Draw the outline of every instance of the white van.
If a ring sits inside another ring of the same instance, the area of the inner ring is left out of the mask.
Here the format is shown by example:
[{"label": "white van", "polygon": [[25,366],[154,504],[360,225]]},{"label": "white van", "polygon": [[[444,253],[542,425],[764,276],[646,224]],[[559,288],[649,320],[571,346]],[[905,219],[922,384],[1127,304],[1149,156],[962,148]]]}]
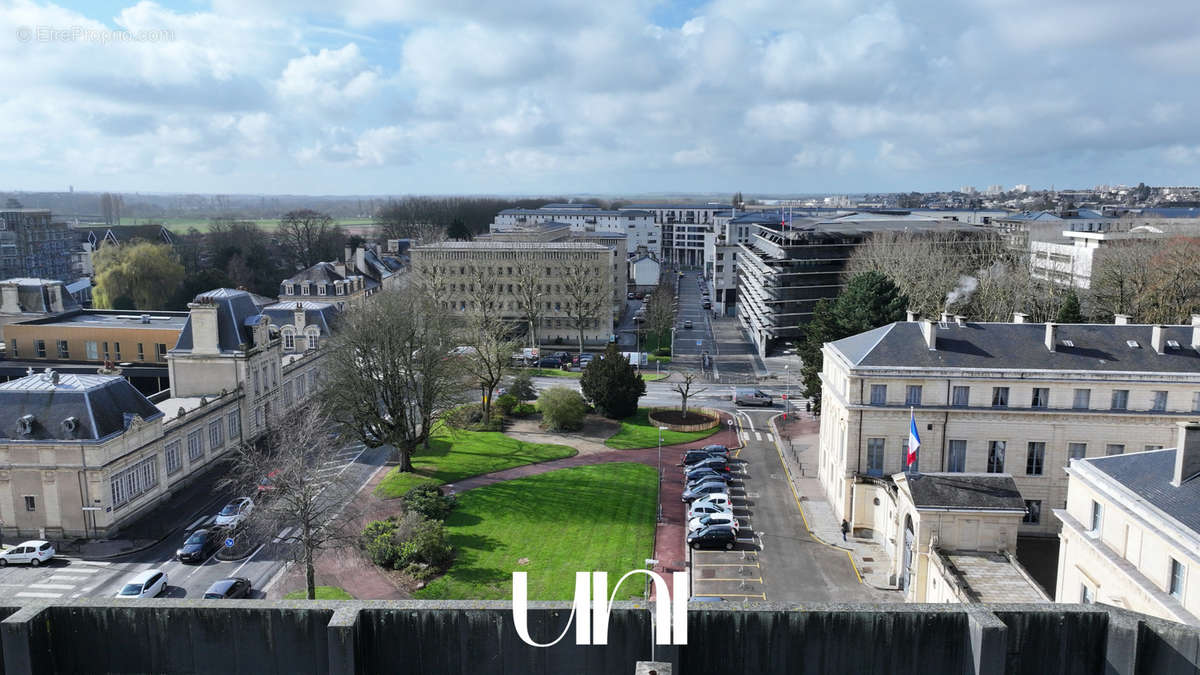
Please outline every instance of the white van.
[{"label": "white van", "polygon": [[734,397],[734,405],[742,405],[773,406],[773,400],[771,396],[757,389],[736,389]]}]

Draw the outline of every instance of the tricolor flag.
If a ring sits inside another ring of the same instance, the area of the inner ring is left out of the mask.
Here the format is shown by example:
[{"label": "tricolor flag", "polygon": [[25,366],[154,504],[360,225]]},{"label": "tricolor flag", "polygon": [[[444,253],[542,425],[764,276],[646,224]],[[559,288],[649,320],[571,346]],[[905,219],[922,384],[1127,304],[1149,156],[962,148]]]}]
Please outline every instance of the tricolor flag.
[{"label": "tricolor flag", "polygon": [[910,408],[910,425],[908,445],[906,461],[906,467],[911,465],[916,462],[918,449],[921,443],[912,408]]}]

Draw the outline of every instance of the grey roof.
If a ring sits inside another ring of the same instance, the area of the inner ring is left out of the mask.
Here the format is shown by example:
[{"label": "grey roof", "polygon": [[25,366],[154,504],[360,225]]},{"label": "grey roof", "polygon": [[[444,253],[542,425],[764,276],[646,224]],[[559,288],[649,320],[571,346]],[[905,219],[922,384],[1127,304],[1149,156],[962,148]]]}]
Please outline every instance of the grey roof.
[{"label": "grey roof", "polygon": [[[199,294],[195,297],[194,302],[211,301],[217,305],[218,329],[218,348],[222,351],[239,351],[241,344],[253,344],[253,332],[251,327],[246,324],[246,319],[260,314],[260,309],[248,291],[223,288]],[[181,330],[179,339],[174,347],[174,351],[190,351],[193,347],[190,315]]]},{"label": "grey roof", "polygon": [[[67,326],[74,326],[90,328],[116,328],[161,330],[166,329],[182,329],[190,315],[186,312],[172,311],[158,311],[142,313],[136,310],[129,311],[113,310],[90,310],[78,308],[51,316],[23,321],[18,325]],[[149,318],[148,322],[142,322],[143,313]]]},{"label": "grey roof", "polygon": [[1177,448],[1073,460],[1091,465],[1127,488],[1141,499],[1183,524],[1194,532],[1200,533],[1200,476],[1193,476],[1184,480],[1178,488],[1172,485]]},{"label": "grey roof", "polygon": [[1,281],[6,285],[15,284],[17,288],[17,297],[19,306],[22,312],[41,313],[51,312],[51,304],[49,296],[49,286],[54,285],[61,286],[60,296],[65,310],[76,309],[80,307],[62,281],[33,278],[12,278]]},{"label": "grey roof", "polygon": [[919,508],[950,508],[1025,511],[1025,504],[1010,474],[950,473],[914,473],[905,475],[915,505]]},{"label": "grey roof", "polygon": [[[935,326],[937,350],[927,349],[918,322],[898,322],[830,343],[856,367],[1066,370],[1102,372],[1200,373],[1200,353],[1191,348],[1192,326],[1164,326],[1164,345],[1174,340],[1180,347],[1166,347],[1163,354],[1156,353],[1150,345],[1152,325],[1062,324],[1057,326],[1056,350],[1052,352],[1044,347],[1045,323],[966,323],[961,327],[951,323],[945,328]],[[1128,346],[1131,340],[1137,343],[1137,347]]]},{"label": "grey roof", "polygon": [[333,263],[327,262],[319,262],[307,268],[286,279],[284,283],[298,283],[304,281],[310,281],[331,283],[335,281],[339,281],[344,280],[344,277],[338,273]]},{"label": "grey roof", "polygon": [[566,203],[549,203],[545,204],[540,208],[547,209],[554,209],[558,210],[565,209],[573,209],[578,210],[582,209],[593,210],[600,210],[599,206],[591,203],[581,202],[578,203],[572,202]]},{"label": "grey roof", "polygon": [[335,305],[328,303],[304,301],[302,302],[286,301],[277,303],[263,308],[263,314],[269,318],[270,323],[276,326],[290,325],[294,324],[294,314],[297,305],[301,305],[305,313],[305,324],[319,326],[322,336],[328,336],[332,334],[332,329],[337,319],[338,311]]},{"label": "grey roof", "polygon": [[[119,376],[59,374],[57,385],[46,373],[37,373],[0,384],[0,440],[99,440],[127,429],[135,414],[148,421],[157,418],[163,414],[125,379]],[[22,435],[18,429],[18,419],[31,414],[33,421],[30,435]],[[62,422],[73,417],[77,422],[73,431],[69,431]]]},{"label": "grey roof", "polygon": [[510,215],[538,215],[550,217],[565,216],[593,216],[597,215],[610,216],[651,216],[651,212],[630,209],[624,210],[607,210],[594,207],[590,208],[580,208],[570,205],[576,208],[559,207],[535,209],[512,208],[501,210],[499,214]]},{"label": "grey roof", "polygon": [[663,203],[643,203],[629,204],[619,210],[660,210],[669,209],[692,210],[728,210],[732,209],[732,205],[723,203],[705,203],[701,202],[677,203],[661,202]]}]

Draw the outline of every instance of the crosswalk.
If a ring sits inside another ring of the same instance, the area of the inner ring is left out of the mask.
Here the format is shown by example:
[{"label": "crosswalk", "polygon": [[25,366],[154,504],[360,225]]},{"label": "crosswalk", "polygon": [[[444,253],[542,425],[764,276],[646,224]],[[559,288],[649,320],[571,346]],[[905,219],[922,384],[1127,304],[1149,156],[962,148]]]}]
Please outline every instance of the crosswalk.
[{"label": "crosswalk", "polygon": [[95,589],[96,585],[93,581],[97,578],[96,575],[105,571],[112,563],[104,561],[72,560],[68,561],[67,566],[56,569],[55,573],[42,582],[24,585],[28,590],[16,592],[13,597],[22,598],[59,599],[69,594],[71,598],[76,598]]},{"label": "crosswalk", "polygon": [[747,431],[741,431],[741,437],[744,442],[748,442],[753,435],[754,440],[759,441],[774,442],[774,438],[773,434],[769,432]]}]

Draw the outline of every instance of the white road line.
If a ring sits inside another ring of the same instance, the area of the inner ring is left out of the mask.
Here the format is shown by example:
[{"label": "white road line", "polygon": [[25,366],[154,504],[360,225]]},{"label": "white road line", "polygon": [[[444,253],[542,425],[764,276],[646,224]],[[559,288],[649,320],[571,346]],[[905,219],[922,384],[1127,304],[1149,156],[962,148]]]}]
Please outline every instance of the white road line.
[{"label": "white road line", "polygon": [[762,434],[759,432],[755,431],[754,434],[757,441],[762,441]]},{"label": "white road line", "polygon": [[52,582],[71,582],[75,583],[83,581],[88,581],[91,577],[83,576],[77,576],[55,575],[48,578],[47,581]]},{"label": "white road line", "polygon": [[288,537],[295,528],[293,527],[287,527],[278,533],[273,540],[273,543],[280,543],[284,538]]},{"label": "white road line", "polygon": [[94,574],[103,571],[96,567],[90,567],[78,566],[76,565],[84,561],[76,561],[71,565],[69,567],[67,573],[70,574]]},{"label": "white road line", "polygon": [[264,543],[259,546],[242,564],[238,566],[230,576],[234,576],[247,564],[251,561],[254,557],[266,544]]},{"label": "white road line", "polygon": [[202,516],[199,518],[186,528],[185,529],[190,531],[198,528],[209,516]]},{"label": "white road line", "polygon": [[113,563],[110,561],[101,561],[79,560],[73,560],[72,563],[77,564],[94,566],[107,567]]},{"label": "white road line", "polygon": [[73,590],[76,586],[73,584],[59,584],[39,583],[37,584],[28,584],[27,587],[32,588],[50,590]]},{"label": "white road line", "polygon": [[769,433],[764,433],[767,442],[774,442],[773,434]]},{"label": "white road line", "polygon": [[28,592],[17,592],[14,597],[46,598],[60,598],[64,594],[58,593]]},{"label": "white road line", "polygon": [[748,442],[749,438],[749,432],[743,431],[741,434],[742,440]]}]

